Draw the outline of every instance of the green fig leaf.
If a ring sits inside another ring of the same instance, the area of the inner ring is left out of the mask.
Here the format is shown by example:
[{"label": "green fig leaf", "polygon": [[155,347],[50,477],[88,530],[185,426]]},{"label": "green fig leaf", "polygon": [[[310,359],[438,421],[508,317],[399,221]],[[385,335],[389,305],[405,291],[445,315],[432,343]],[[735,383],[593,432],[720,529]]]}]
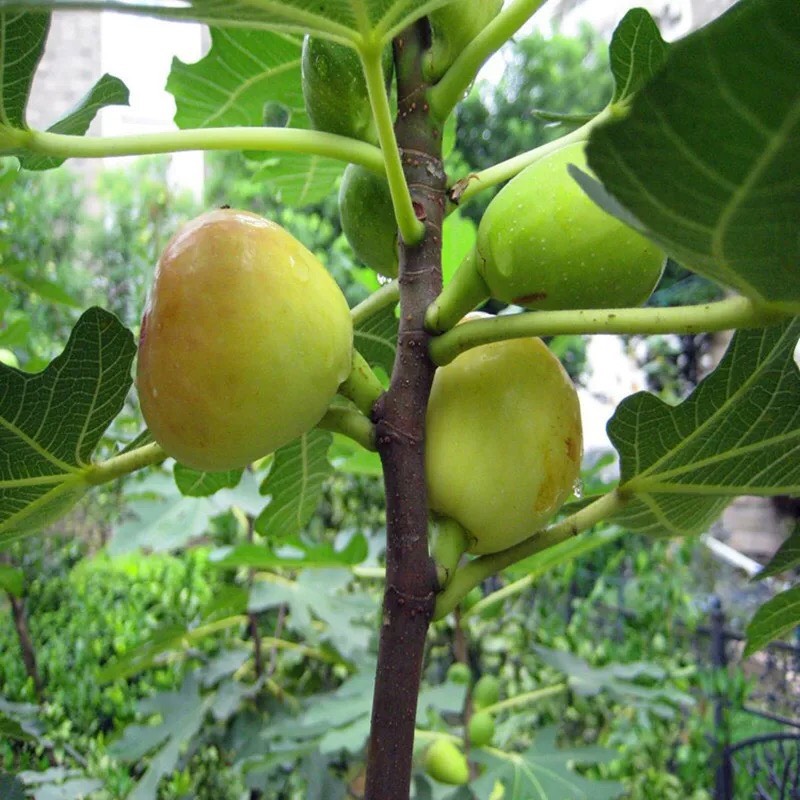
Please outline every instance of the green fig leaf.
[{"label": "green fig leaf", "polygon": [[612,103],[622,102],[642,88],[658,71],[663,65],[666,59],[668,46],[661,36],[657,25],[650,14],[642,8],[636,8],[629,11],[623,18],[613,34],[609,50],[611,70],[615,81],[615,88]]},{"label": "green fig leaf", "polygon": [[261,127],[265,125],[265,107],[278,106],[285,111],[286,123],[294,127],[307,127],[308,123],[300,83],[301,37],[244,28],[211,28],[211,50],[200,60],[190,65],[174,58],[166,89],[175,97],[176,105],[175,123],[182,129],[233,126]]},{"label": "green fig leaf", "polygon": [[607,763],[618,757],[617,751],[597,746],[565,748],[557,747],[557,729],[553,725],[539,730],[533,743],[528,749],[520,753],[506,752],[492,748],[473,751],[470,755],[472,760],[485,767],[482,775],[470,785],[478,797],[489,797],[496,781],[500,781],[505,789],[504,800],[586,800],[612,800],[621,796],[625,788],[621,783],[611,781],[589,780],[573,770],[575,764],[585,765]]},{"label": "green fig leaf", "polygon": [[609,423],[608,433],[621,458],[621,492],[631,495],[627,506],[614,517],[618,523],[634,531],[658,535],[687,535],[703,531],[733,497],[740,494],[763,495],[800,494],[800,372],[792,354],[800,336],[800,317],[784,324],[761,330],[737,332],[718,368],[706,378],[682,404],[672,407],[644,391],[625,399]]},{"label": "green fig leaf", "polygon": [[387,42],[413,21],[446,4],[452,0],[344,0],[272,0],[256,3],[249,0],[192,0],[179,4],[169,0],[154,0],[135,2],[124,0],[0,0],[0,10],[43,10],[90,9],[149,15],[166,19],[203,22],[211,26],[286,31],[293,33],[312,33],[354,43],[361,37],[380,35],[382,42]]},{"label": "green fig leaf", "polygon": [[771,559],[768,565],[757,574],[753,580],[761,580],[768,577],[772,577],[800,566],[800,523],[798,523],[792,533],[781,546]]},{"label": "green fig leaf", "polygon": [[0,468],[0,546],[39,530],[66,512],[84,493],[91,484],[91,456],[108,426],[121,410],[132,382],[131,369],[135,348],[132,335],[112,314],[93,307],[83,314],[74,328],[64,351],[42,373],[30,374],[0,364],[0,450],[5,457]]},{"label": "green fig leaf", "polygon": [[751,655],[766,646],[772,641],[782,638],[795,629],[800,621],[800,583],[784,592],[777,595],[760,607],[746,628],[747,642],[744,653],[744,657]]},{"label": "green fig leaf", "polygon": [[628,116],[594,129],[587,148],[588,162],[617,206],[587,181],[580,181],[597,202],[640,230],[682,265],[754,299],[793,313],[800,311],[800,48],[800,20],[796,0],[743,0],[710,24],[671,46],[662,70],[634,96]]},{"label": "green fig leaf", "polygon": [[261,495],[270,495],[270,502],[255,521],[255,528],[258,533],[277,541],[282,541],[301,532],[315,512],[322,495],[323,484],[333,470],[326,456],[332,442],[332,435],[325,431],[313,430],[276,451],[270,471],[260,488]]}]

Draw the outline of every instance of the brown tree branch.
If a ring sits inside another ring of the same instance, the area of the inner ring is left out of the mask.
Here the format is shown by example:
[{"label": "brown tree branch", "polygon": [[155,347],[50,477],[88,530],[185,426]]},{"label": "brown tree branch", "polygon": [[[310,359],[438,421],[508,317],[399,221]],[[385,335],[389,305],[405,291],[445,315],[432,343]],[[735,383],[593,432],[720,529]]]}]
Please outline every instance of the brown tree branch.
[{"label": "brown tree branch", "polygon": [[395,40],[395,59],[398,77],[398,115],[395,130],[404,169],[417,216],[427,226],[423,242],[411,248],[400,243],[400,324],[396,359],[389,391],[377,401],[374,411],[377,447],[383,463],[387,510],[386,583],[366,775],[366,800],[408,800],[409,795],[416,710],[427,629],[432,615],[437,584],[434,565],[428,554],[427,533],[428,520],[424,458],[424,419],[435,367],[428,356],[428,335],[424,329],[424,312],[441,290],[441,235],[445,204],[445,176],[441,158],[441,127],[431,118],[425,95],[428,89],[421,74],[421,59],[428,37],[427,24],[421,21]]},{"label": "brown tree branch", "polygon": [[[11,607],[12,617],[20,646],[24,665],[27,674],[33,683],[37,700],[41,703],[44,697],[44,684],[38,669],[34,644],[28,627],[24,601],[10,592],[6,592]],[[14,566],[9,554],[0,554],[0,562],[9,566]]]}]

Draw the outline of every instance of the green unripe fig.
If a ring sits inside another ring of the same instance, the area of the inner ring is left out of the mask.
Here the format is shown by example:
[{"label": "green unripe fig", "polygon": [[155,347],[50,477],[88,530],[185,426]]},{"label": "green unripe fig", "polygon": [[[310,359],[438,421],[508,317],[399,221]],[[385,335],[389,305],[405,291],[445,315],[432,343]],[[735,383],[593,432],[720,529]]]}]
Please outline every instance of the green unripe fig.
[{"label": "green unripe fig", "polygon": [[434,513],[456,519],[470,536],[470,553],[483,554],[503,550],[534,534],[554,515],[572,491],[579,473],[582,451],[580,411],[576,390],[565,370],[540,339],[532,337],[496,342],[470,349],[436,371],[426,416],[426,468],[429,506]]},{"label": "green unripe fig", "polygon": [[455,662],[448,667],[447,675],[447,679],[449,682],[461,685],[468,685],[471,681],[472,677],[472,673],[468,665],[462,662]]},{"label": "green unripe fig", "polygon": [[490,297],[534,310],[560,310],[638,306],[649,298],[661,277],[666,258],[656,245],[596,205],[567,171],[570,163],[588,172],[583,142],[567,145],[535,162],[510,181],[491,201],[479,224],[476,247],[463,261],[450,284],[429,310],[425,323],[433,331],[449,330],[464,314]]},{"label": "green unripe fig", "polygon": [[398,273],[397,227],[388,183],[385,177],[377,174],[360,165],[350,164],[345,171],[339,191],[339,210],[342,229],[357,258],[366,265],[385,276],[395,278]]},{"label": "green unripe fig", "polygon": [[425,753],[425,771],[432,778],[441,783],[451,785],[462,785],[467,783],[469,779],[469,768],[466,758],[459,748],[449,739],[439,738],[434,741]]},{"label": "green unripe fig", "polygon": [[[306,36],[303,42],[301,64],[303,97],[311,125],[314,129],[358,139],[374,144],[378,143],[366,82],[358,53],[350,47],[320,38]],[[387,83],[392,70],[392,51],[388,47],[384,53],[383,66]]]},{"label": "green unripe fig", "polygon": [[477,748],[485,747],[491,744],[495,733],[495,724],[492,715],[484,710],[475,712],[470,719],[468,726],[468,737],[471,745]]},{"label": "green unripe fig", "polygon": [[432,44],[424,59],[423,66],[425,77],[431,81],[438,81],[463,50],[494,18],[502,8],[503,0],[457,0],[430,13],[428,20],[430,25]]},{"label": "green unripe fig", "polygon": [[499,701],[500,693],[500,682],[495,676],[488,674],[484,674],[476,683],[472,691],[472,699],[473,705],[476,710],[481,710],[493,705]]},{"label": "green unripe fig", "polygon": [[249,212],[225,209],[207,212],[182,227],[170,241],[160,259],[142,320],[137,373],[137,384],[143,415],[152,435],[170,456],[193,468],[210,471],[239,468],[285,445],[317,424],[351,368],[353,333],[348,305],[339,287],[315,256],[280,226]]},{"label": "green unripe fig", "polygon": [[507,184],[488,206],[479,226],[477,245],[477,268],[494,298],[533,309],[563,309],[608,308],[642,305],[650,295],[663,272],[665,255],[654,244],[595,204],[568,173],[569,163],[588,171],[583,143],[576,143],[564,147],[530,166]]}]

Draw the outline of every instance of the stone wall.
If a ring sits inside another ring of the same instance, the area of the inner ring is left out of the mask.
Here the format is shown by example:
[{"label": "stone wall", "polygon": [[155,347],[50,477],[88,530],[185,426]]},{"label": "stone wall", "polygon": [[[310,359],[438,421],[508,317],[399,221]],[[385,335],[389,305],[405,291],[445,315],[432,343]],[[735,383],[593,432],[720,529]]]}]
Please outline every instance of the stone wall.
[{"label": "stone wall", "polygon": [[[28,110],[28,122],[32,127],[46,128],[76,105],[102,75],[101,58],[100,15],[92,12],[62,12],[54,14],[44,55],[34,80]],[[96,120],[92,132],[99,133],[99,124]]]}]

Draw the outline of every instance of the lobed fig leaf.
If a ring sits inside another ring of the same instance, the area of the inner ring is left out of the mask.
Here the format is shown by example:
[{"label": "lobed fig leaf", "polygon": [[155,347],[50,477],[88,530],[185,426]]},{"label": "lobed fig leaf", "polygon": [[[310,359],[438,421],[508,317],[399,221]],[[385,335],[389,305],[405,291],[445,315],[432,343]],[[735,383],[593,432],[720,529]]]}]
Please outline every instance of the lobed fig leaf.
[{"label": "lobed fig leaf", "polygon": [[539,338],[532,337],[488,344],[466,351],[435,373],[426,419],[426,466],[430,509],[437,514],[457,520],[470,537],[468,552],[479,554],[501,551],[532,535],[552,517],[570,494],[578,476],[582,452],[580,410],[576,390],[560,363]]},{"label": "lobed fig leaf", "polygon": [[153,436],[168,454],[189,467],[210,472],[239,468],[285,445],[313,427],[321,418],[351,368],[353,333],[349,309],[342,292],[315,256],[280,226],[249,212],[224,209],[209,212],[184,225],[169,242],[158,264],[142,322],[137,375],[137,383],[143,415]]}]

